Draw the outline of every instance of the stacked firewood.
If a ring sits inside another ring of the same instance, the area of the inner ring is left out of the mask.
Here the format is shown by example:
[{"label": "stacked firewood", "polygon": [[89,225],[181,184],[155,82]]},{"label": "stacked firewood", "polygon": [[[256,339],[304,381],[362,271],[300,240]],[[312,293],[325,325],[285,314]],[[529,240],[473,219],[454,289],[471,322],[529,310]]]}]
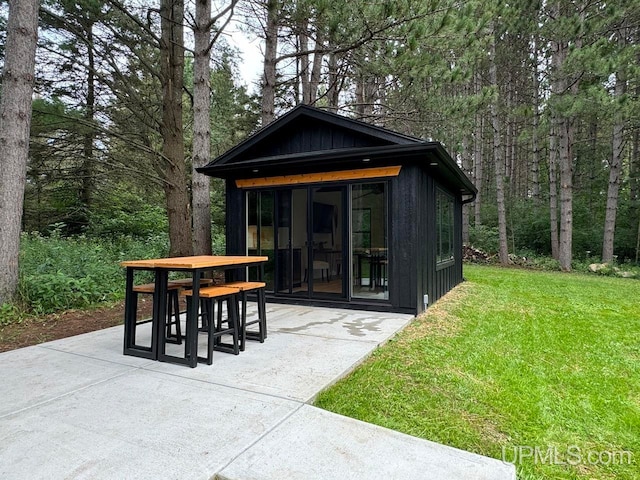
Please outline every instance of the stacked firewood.
[{"label": "stacked firewood", "polygon": [[491,256],[488,254],[470,245],[463,245],[463,261],[468,262],[472,262],[483,263],[491,261]]}]

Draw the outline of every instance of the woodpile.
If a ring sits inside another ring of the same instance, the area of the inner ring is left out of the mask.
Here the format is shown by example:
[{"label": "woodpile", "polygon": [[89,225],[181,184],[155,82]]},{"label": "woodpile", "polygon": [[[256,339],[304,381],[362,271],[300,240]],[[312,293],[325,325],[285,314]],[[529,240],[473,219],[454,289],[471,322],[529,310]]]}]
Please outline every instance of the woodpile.
[{"label": "woodpile", "polygon": [[463,261],[468,262],[485,263],[491,261],[492,256],[472,246],[468,245],[463,245]]}]

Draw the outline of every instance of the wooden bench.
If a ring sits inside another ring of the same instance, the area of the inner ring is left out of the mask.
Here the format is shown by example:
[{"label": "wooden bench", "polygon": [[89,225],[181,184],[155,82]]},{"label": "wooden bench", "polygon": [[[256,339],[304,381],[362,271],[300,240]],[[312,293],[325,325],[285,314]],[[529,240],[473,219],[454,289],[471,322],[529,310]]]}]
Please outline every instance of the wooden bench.
[{"label": "wooden bench", "polygon": [[[208,365],[212,364],[214,350],[239,355],[239,340],[238,299],[239,289],[223,285],[215,285],[213,286],[207,286],[199,289],[199,297],[203,306],[206,311],[203,320],[204,324],[206,318],[207,344],[207,354],[206,358],[198,357],[198,361],[205,361]],[[191,298],[193,295],[193,290],[187,290],[183,292],[187,299],[187,316],[189,316],[191,311],[192,306]],[[233,339],[233,343],[230,344],[221,342],[221,337],[229,333]],[[222,305],[225,300],[227,303],[227,319],[223,321],[222,312]],[[217,324],[215,321],[215,304],[217,300],[218,309]],[[222,328],[223,322],[227,322],[227,328]]]},{"label": "wooden bench", "polygon": [[[166,342],[177,344],[182,344],[182,339],[180,321],[179,294],[181,287],[177,285],[168,285],[167,290],[167,315],[165,323],[166,333]],[[154,296],[155,292],[155,283],[150,283],[133,286],[133,301],[135,310],[137,313],[138,294],[149,294]],[[175,336],[172,332],[172,326],[175,326],[176,331]],[[134,339],[135,337],[135,326],[139,323],[134,320]]]},{"label": "wooden bench", "polygon": [[[178,286],[181,288],[192,288],[193,281],[192,278],[185,278],[183,279],[169,280],[168,283],[169,286]],[[213,280],[206,278],[200,278],[200,287],[207,286],[213,284]]]},{"label": "wooden bench", "polygon": [[[246,339],[256,340],[263,343],[267,336],[266,310],[265,293],[266,283],[263,282],[239,281],[224,284],[229,287],[238,288],[241,294],[242,307],[242,311],[240,328],[241,332],[240,348],[241,352],[245,350]],[[247,293],[254,291],[257,293],[258,318],[247,323]],[[258,332],[247,331],[247,326],[258,324]]]}]

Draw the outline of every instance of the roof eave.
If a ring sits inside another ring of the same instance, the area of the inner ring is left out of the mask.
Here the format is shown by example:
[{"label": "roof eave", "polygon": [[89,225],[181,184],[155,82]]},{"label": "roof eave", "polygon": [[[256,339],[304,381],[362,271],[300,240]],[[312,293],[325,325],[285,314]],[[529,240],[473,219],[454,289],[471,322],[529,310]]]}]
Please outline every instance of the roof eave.
[{"label": "roof eave", "polygon": [[[439,142],[423,142],[410,144],[317,151],[290,155],[247,160],[237,164],[212,164],[196,169],[200,173],[224,179],[243,178],[269,175],[274,171],[283,167],[290,167],[315,168],[320,164],[323,169],[344,169],[356,167],[366,168],[375,164],[405,163],[410,159],[423,155],[434,155],[449,173],[460,187],[460,192],[464,195],[470,195],[475,198],[477,190],[473,184],[444,149]],[[431,166],[425,165],[425,169]]]}]

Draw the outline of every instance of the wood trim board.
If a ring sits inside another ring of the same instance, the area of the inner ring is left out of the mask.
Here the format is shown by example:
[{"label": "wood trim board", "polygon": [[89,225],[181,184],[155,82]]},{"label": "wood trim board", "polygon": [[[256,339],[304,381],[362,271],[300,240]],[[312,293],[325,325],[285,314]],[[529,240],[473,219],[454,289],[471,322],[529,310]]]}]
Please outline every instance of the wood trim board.
[{"label": "wood trim board", "polygon": [[350,180],[357,180],[373,178],[393,177],[399,175],[402,166],[389,166],[385,167],[368,168],[353,170],[336,171],[279,176],[241,179],[235,180],[237,188],[252,188],[274,186],[282,186],[300,184],[321,183]]}]

